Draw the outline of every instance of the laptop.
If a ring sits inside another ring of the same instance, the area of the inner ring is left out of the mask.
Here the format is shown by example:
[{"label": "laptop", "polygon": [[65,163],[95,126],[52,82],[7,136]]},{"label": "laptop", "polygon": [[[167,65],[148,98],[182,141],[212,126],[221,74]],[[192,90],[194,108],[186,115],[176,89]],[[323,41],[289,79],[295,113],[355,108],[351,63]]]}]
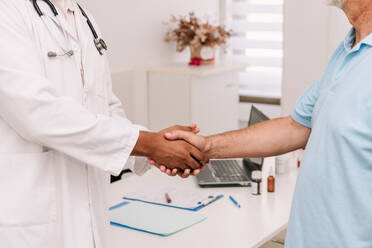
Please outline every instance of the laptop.
[{"label": "laptop", "polygon": [[[197,178],[199,186],[204,187],[227,187],[236,186],[245,187],[250,186],[251,178],[251,172],[255,170],[262,170],[262,167],[264,160],[263,158],[246,158],[242,159],[232,159],[216,160],[212,160],[209,166],[198,175]],[[249,119],[248,126],[252,125],[269,120],[269,118],[265,115],[258,109],[254,106],[252,106]]]}]

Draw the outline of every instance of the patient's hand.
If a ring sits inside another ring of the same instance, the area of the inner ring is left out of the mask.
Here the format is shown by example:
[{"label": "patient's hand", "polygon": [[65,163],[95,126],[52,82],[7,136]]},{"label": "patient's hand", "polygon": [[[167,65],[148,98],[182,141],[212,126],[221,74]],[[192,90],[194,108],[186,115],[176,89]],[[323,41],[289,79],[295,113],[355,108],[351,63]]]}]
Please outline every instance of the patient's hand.
[{"label": "patient's hand", "polygon": [[186,132],[182,130],[175,130],[171,132],[166,132],[164,135],[166,139],[171,140],[184,140],[199,149],[199,150],[207,155],[211,149],[211,145],[209,141],[208,143],[208,138],[201,136],[197,135],[197,133],[187,132]]}]

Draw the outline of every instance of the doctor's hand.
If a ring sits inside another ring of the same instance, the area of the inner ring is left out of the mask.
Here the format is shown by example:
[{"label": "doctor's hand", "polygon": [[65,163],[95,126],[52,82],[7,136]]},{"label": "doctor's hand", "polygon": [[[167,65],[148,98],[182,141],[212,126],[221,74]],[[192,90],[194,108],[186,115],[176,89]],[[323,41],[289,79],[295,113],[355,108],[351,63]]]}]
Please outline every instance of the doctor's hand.
[{"label": "doctor's hand", "polygon": [[[190,132],[186,132],[183,130],[175,130],[173,131],[164,133],[164,137],[168,139],[169,140],[184,140],[193,145],[196,147],[207,156],[207,161],[204,162],[206,163],[210,162],[209,161],[208,152],[210,149],[210,145],[207,138],[200,136],[197,135],[197,133]],[[200,169],[191,170],[189,169],[184,170],[176,169],[171,169],[164,165],[158,165],[157,167],[164,173],[168,174],[169,176],[173,176],[178,175],[183,178],[187,178],[191,175],[197,176],[200,172]],[[156,165],[155,161],[150,161],[151,165]],[[201,168],[202,169],[204,168],[204,164]]]},{"label": "doctor's hand", "polygon": [[170,141],[164,138],[165,133],[176,131],[191,132],[197,133],[199,131],[197,128],[189,127],[176,126],[163,130],[158,133],[153,133],[141,131],[139,138],[132,154],[136,156],[146,156],[152,159],[159,165],[164,165],[170,169],[191,170],[200,168],[207,159],[204,154],[192,145],[182,140]]}]

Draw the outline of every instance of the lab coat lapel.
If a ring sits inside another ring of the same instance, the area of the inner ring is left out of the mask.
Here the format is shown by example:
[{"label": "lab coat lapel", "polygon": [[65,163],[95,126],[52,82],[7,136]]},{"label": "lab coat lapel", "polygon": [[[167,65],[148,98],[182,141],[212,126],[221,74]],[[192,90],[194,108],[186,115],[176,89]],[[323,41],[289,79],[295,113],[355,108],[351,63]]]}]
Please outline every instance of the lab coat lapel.
[{"label": "lab coat lapel", "polygon": [[84,69],[84,75],[85,87],[87,87],[90,81],[90,74],[88,70],[91,68],[87,66],[88,61],[87,60],[87,55],[89,51],[90,42],[93,42],[93,38],[91,38],[91,33],[87,32],[88,25],[86,24],[86,20],[84,16],[83,17],[81,11],[76,11],[75,14],[76,22],[76,26],[79,38],[79,41],[81,45],[82,53],[82,62]]},{"label": "lab coat lapel", "polygon": [[[107,59],[105,55],[100,55],[94,43],[94,37],[91,30],[87,24],[87,20],[80,11],[75,15],[76,19],[76,23],[82,51],[82,61],[84,72],[85,91],[88,92],[93,99],[91,107],[91,111],[98,114],[108,114],[108,105],[109,107],[108,98],[108,82],[110,78],[110,74],[108,69]],[[95,25],[94,21],[92,25]],[[96,32],[99,32],[98,28]]]}]

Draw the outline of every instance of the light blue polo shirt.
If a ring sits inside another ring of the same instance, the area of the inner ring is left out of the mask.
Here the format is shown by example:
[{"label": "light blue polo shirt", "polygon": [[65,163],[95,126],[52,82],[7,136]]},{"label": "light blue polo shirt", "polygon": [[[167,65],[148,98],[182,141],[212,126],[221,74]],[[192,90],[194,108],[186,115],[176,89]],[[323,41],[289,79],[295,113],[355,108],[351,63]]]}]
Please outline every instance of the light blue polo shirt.
[{"label": "light blue polo shirt", "polygon": [[294,120],[302,125],[312,129],[301,167],[294,197],[286,242],[286,248],[332,248],[336,247],[355,248],[372,248],[372,242],[372,33],[352,49],[355,38],[355,32],[353,28],[332,57],[323,76],[317,81],[299,98],[292,116]]}]

